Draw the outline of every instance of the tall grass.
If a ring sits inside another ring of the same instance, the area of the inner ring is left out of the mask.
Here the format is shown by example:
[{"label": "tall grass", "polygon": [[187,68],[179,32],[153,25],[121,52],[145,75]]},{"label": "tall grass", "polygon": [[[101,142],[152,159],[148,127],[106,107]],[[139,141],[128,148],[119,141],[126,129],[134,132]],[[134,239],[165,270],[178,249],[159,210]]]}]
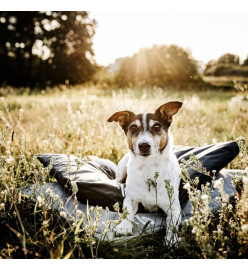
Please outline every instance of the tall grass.
[{"label": "tall grass", "polygon": [[[98,257],[109,258],[212,258],[247,257],[248,237],[248,187],[245,175],[240,178],[236,176],[234,181],[239,191],[235,205],[229,204],[223,192],[220,198],[221,209],[214,217],[208,208],[206,202],[210,191],[210,186],[203,187],[203,195],[192,187],[188,187],[191,200],[201,202],[195,206],[193,219],[183,226],[180,231],[181,240],[177,246],[170,248],[162,244],[165,235],[163,231],[155,235],[142,235],[137,239],[122,243],[103,242],[95,239],[94,235],[101,218],[101,208],[88,209],[88,213],[74,212],[78,218],[73,221],[63,211],[59,213],[53,210],[52,204],[56,201],[64,206],[50,190],[51,202],[45,195],[39,197],[34,201],[22,196],[20,190],[29,185],[57,181],[49,176],[50,167],[44,168],[37,160],[35,154],[47,152],[73,154],[78,156],[95,155],[118,162],[127,150],[125,137],[118,125],[110,124],[106,121],[114,112],[127,109],[136,112],[152,112],[168,100],[181,100],[184,104],[180,112],[176,115],[172,128],[175,144],[199,146],[221,141],[233,140],[241,136],[248,140],[248,97],[246,93],[214,91],[210,89],[197,92],[188,90],[177,92],[172,89],[165,90],[158,88],[143,90],[103,90],[79,87],[74,89],[55,90],[47,93],[43,91],[34,95],[23,94],[19,95],[12,94],[1,99],[0,124],[1,128],[0,143],[1,158],[0,179],[0,229],[1,235],[0,258],[94,258]],[[243,145],[241,153],[228,167],[238,169],[245,169],[248,165],[247,148]],[[93,220],[89,214],[95,212]],[[78,200],[75,194],[75,206]]]}]

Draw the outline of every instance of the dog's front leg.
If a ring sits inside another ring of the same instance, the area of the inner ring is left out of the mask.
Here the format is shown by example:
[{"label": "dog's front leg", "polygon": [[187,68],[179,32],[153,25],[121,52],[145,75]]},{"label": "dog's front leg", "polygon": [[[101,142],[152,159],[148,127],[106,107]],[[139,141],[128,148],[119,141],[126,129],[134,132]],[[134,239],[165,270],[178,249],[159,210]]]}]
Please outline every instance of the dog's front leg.
[{"label": "dog's front leg", "polygon": [[126,154],[120,161],[118,164],[117,169],[115,182],[116,181],[120,183],[124,183],[126,182],[127,172],[127,165],[129,158],[129,154]]},{"label": "dog's front leg", "polygon": [[123,208],[126,208],[128,213],[126,218],[124,220],[123,219],[119,225],[117,225],[115,229],[116,235],[130,235],[132,234],[133,226],[132,222],[134,221],[134,217],[138,209],[138,205],[139,203],[131,198],[127,197],[124,200],[123,204]]}]

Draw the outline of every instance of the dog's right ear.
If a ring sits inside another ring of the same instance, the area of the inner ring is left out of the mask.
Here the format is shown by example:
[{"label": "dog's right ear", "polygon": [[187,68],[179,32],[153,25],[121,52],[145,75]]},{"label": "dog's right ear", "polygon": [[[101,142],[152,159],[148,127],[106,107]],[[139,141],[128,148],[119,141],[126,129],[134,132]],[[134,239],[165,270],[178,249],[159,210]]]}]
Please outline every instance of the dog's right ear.
[{"label": "dog's right ear", "polygon": [[129,111],[119,111],[121,112],[117,112],[110,117],[107,121],[110,122],[114,122],[112,121],[119,122],[120,126],[124,129],[124,128],[131,120],[134,116],[135,114],[133,112]]},{"label": "dog's right ear", "polygon": [[154,113],[158,115],[170,125],[172,122],[172,116],[176,114],[181,107],[182,107],[183,103],[178,101],[171,101],[173,102],[168,102],[159,107]]}]

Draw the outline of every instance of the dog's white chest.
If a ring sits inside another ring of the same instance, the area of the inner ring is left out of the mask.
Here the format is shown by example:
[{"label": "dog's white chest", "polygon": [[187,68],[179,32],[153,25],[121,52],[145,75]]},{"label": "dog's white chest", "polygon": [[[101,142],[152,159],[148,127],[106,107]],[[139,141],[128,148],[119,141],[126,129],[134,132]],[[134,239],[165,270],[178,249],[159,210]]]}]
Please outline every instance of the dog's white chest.
[{"label": "dog's white chest", "polygon": [[[172,164],[169,162],[158,162],[156,159],[145,162],[141,162],[140,160],[130,160],[130,163],[128,165],[128,175],[126,185],[126,194],[134,200],[142,204],[146,210],[151,211],[155,211],[158,206],[162,204],[169,204],[168,196],[164,180],[168,179],[172,179],[172,184],[176,189],[175,180],[175,176],[177,172],[174,170]],[[158,175],[156,178],[156,173]]]},{"label": "dog's white chest", "polygon": [[[155,171],[153,175],[143,171],[137,171],[135,177],[128,177],[127,181],[126,190],[126,194],[128,194],[128,196],[132,197],[133,200],[140,202],[144,206],[146,210],[151,211],[156,207],[156,195],[158,188],[157,183],[158,185],[158,181],[155,182],[154,179]],[[150,183],[154,183],[153,185]]]}]

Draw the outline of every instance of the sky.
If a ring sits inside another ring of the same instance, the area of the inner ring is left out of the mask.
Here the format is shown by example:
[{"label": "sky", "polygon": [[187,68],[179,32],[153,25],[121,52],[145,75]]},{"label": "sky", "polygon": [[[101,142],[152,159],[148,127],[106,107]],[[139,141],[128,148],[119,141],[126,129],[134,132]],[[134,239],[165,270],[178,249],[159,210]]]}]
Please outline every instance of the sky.
[{"label": "sky", "polygon": [[73,11],[84,10],[89,11],[92,18],[95,18],[98,23],[93,41],[94,43],[93,47],[97,63],[101,65],[107,65],[114,62],[118,58],[131,56],[143,47],[150,47],[154,44],[166,45],[175,44],[186,49],[190,49],[194,58],[205,63],[212,59],[217,59],[225,53],[231,53],[239,55],[242,61],[248,56],[248,0],[103,0],[86,0],[80,1],[76,0],[64,1],[52,0],[34,1],[23,1],[13,0],[11,1],[2,1],[1,6],[1,10],[9,10],[13,9],[21,11],[44,10],[68,10]]},{"label": "sky", "polygon": [[119,10],[105,11],[101,10],[91,11],[90,16],[98,22],[95,35],[93,39],[94,44],[93,47],[97,63],[101,65],[107,65],[114,62],[118,58],[132,55],[143,47],[150,47],[154,44],[167,44],[165,45],[176,44],[186,49],[190,49],[194,58],[205,63],[212,59],[217,59],[225,53],[231,53],[239,55],[242,61],[248,56],[248,11],[244,9],[235,10],[230,9],[222,11],[220,7],[218,10],[211,11],[211,9],[203,10],[204,9],[191,11],[191,9],[181,10],[172,9],[168,11],[149,10],[133,11],[123,11]]}]

